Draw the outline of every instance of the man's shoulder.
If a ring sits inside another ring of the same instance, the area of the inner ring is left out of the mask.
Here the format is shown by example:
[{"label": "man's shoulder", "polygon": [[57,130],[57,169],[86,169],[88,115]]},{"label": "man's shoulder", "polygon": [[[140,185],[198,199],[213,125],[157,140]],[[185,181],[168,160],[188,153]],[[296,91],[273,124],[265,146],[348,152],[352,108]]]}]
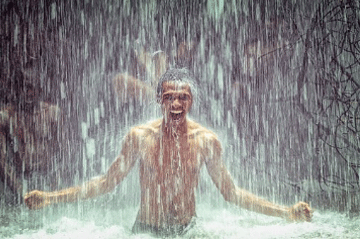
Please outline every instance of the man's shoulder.
[{"label": "man's shoulder", "polygon": [[161,124],[161,119],[156,119],[158,120],[154,120],[147,123],[132,127],[130,131],[131,134],[142,135],[144,135],[156,133],[159,131]]},{"label": "man's shoulder", "polygon": [[191,138],[195,138],[208,141],[218,141],[218,137],[217,136],[214,132],[198,123],[192,120],[190,120],[188,121],[189,125],[189,134]]},{"label": "man's shoulder", "polygon": [[189,129],[190,129],[189,133],[189,138],[194,140],[195,145],[205,150],[206,150],[206,154],[208,154],[210,149],[210,153],[214,151],[218,153],[221,153],[222,149],[221,143],[217,136],[214,132],[207,128],[193,121],[191,121],[189,125],[190,125]]}]

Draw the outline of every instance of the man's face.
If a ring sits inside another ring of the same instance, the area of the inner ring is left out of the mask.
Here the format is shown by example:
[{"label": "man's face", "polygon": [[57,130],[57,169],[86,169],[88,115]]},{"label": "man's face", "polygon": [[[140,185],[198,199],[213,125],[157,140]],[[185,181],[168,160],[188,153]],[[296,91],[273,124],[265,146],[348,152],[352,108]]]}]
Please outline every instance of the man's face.
[{"label": "man's face", "polygon": [[163,91],[161,101],[162,109],[164,117],[167,123],[175,124],[179,124],[185,121],[186,115],[190,110],[192,103],[192,97],[191,90],[189,84],[183,82],[177,81],[170,81],[162,83],[162,87]]}]

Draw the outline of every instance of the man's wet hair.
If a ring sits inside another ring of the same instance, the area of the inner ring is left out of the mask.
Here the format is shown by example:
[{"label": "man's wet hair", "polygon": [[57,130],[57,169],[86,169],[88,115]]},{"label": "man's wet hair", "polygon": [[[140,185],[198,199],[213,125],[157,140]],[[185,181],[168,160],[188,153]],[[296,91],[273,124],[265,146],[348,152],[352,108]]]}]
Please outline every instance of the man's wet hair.
[{"label": "man's wet hair", "polygon": [[166,82],[173,81],[177,81],[189,84],[193,98],[196,94],[197,90],[195,79],[188,69],[184,68],[170,68],[160,77],[157,88],[156,93],[156,97],[158,102],[161,102],[161,100],[163,92],[163,83]]}]

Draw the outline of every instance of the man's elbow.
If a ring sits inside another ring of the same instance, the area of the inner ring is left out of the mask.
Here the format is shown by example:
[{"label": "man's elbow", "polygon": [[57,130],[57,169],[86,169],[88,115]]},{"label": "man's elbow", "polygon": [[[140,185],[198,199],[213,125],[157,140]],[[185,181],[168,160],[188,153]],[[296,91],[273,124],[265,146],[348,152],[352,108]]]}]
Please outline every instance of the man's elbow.
[{"label": "man's elbow", "polygon": [[228,194],[223,194],[224,200],[227,202],[232,202],[233,198]]},{"label": "man's elbow", "polygon": [[237,202],[236,192],[235,188],[234,190],[226,191],[222,191],[222,193],[224,200],[228,202],[235,203]]},{"label": "man's elbow", "polygon": [[229,202],[246,209],[250,209],[252,200],[249,198],[245,196],[242,195],[244,194],[241,194],[240,190],[235,188],[229,191],[223,192],[223,196],[225,201]]},{"label": "man's elbow", "polygon": [[101,195],[105,194],[112,191],[113,190],[115,186],[111,186],[113,185],[107,180],[106,176],[99,176],[101,177],[96,177],[94,178],[84,186],[81,198],[86,199],[95,197]]},{"label": "man's elbow", "polygon": [[116,183],[115,183],[110,179],[109,179],[105,176],[104,176],[99,179],[98,189],[101,195],[104,194],[111,192],[115,189]]}]

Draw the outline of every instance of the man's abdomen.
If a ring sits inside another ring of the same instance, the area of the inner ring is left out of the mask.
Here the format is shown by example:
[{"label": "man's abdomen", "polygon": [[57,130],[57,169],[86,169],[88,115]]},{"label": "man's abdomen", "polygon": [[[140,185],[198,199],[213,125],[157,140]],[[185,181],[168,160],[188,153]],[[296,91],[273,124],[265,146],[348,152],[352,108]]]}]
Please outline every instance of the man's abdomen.
[{"label": "man's abdomen", "polygon": [[184,225],[188,224],[195,215],[195,201],[194,192],[192,188],[188,189],[189,190],[182,189],[182,191],[176,195],[172,195],[173,189],[165,189],[165,191],[161,191],[161,187],[157,187],[157,189],[147,190],[142,191],[141,204],[137,221],[159,227],[173,225]]}]

